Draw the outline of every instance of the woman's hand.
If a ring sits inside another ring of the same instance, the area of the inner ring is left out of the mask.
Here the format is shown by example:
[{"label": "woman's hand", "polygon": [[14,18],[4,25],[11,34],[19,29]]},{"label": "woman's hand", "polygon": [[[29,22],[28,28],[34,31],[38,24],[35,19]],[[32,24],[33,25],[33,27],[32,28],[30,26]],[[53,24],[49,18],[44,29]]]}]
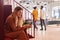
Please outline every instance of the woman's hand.
[{"label": "woman's hand", "polygon": [[24,24],[26,25],[23,25],[22,29],[32,28],[30,27],[33,25],[28,24]]},{"label": "woman's hand", "polygon": [[26,24],[24,25],[26,28],[30,28],[32,26],[30,24]]}]

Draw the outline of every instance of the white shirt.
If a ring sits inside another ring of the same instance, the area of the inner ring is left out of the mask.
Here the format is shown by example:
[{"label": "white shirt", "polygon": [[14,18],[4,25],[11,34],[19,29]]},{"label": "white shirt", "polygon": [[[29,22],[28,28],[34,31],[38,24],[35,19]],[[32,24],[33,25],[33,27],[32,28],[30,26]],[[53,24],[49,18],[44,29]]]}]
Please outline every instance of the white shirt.
[{"label": "white shirt", "polygon": [[45,19],[46,19],[46,14],[45,10],[41,9],[43,10],[40,10],[40,18]]}]

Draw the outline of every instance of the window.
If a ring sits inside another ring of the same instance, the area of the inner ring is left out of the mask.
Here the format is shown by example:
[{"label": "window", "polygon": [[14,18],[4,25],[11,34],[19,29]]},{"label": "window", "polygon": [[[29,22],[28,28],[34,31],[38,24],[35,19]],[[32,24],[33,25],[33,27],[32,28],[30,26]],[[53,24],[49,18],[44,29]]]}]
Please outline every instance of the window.
[{"label": "window", "polygon": [[55,6],[57,7],[53,7],[52,12],[52,17],[56,19],[60,19],[60,6]]}]

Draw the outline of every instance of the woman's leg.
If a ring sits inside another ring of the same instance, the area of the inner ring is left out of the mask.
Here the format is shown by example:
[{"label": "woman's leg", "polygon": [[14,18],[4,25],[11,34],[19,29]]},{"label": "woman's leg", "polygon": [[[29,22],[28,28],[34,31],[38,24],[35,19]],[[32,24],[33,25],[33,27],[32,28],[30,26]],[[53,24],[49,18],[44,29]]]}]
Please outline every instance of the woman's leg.
[{"label": "woman's leg", "polygon": [[19,40],[28,40],[30,39],[26,37],[28,37],[23,30],[19,31],[13,32],[6,34],[7,37],[11,37],[11,38],[15,39],[15,38]]}]

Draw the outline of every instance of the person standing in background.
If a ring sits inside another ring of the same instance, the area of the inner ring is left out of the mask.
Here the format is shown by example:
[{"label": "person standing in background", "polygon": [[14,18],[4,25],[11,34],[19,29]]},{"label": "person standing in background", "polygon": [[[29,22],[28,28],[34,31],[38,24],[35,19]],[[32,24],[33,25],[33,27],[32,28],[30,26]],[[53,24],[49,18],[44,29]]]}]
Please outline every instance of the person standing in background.
[{"label": "person standing in background", "polygon": [[45,23],[46,17],[46,13],[43,9],[43,6],[41,6],[40,9],[40,16],[41,28],[40,30],[43,30],[43,24],[45,29],[46,31],[46,21]]},{"label": "person standing in background", "polygon": [[38,12],[37,7],[32,8],[35,10],[32,11],[33,21],[34,28],[38,29],[36,25],[36,21],[38,20]]}]

